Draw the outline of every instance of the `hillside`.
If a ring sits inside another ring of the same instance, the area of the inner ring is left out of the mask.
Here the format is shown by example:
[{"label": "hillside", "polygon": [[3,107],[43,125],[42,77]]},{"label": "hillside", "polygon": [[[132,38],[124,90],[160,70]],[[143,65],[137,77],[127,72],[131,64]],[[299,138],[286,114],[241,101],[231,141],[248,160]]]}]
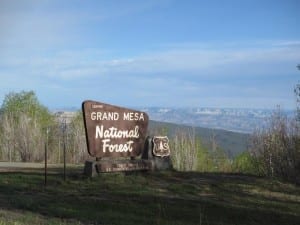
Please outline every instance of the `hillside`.
[{"label": "hillside", "polygon": [[215,129],[199,127],[194,127],[190,126],[171,123],[154,121],[150,121],[149,126],[149,130],[157,135],[161,135],[161,131],[165,129],[168,133],[168,136],[172,136],[176,131],[180,130],[184,130],[195,129],[196,136],[200,137],[203,144],[207,149],[211,149],[211,140],[214,135],[215,141],[219,147],[223,149],[227,153],[229,157],[233,157],[247,149],[247,145],[250,135],[248,134],[229,131],[219,129]]},{"label": "hillside", "polygon": [[0,172],[0,224],[11,225],[21,224],[26,225],[69,225],[73,224],[82,225],[129,225],[133,224],[164,225],[230,225],[234,224],[245,225],[293,225],[300,224],[300,208],[299,187],[292,184],[250,176],[225,174],[166,171],[162,172],[134,173],[129,174],[121,173],[112,173],[102,174],[92,179],[82,176],[82,168],[68,168],[67,182],[63,181],[61,174],[54,173],[59,172],[58,168],[52,168],[46,188],[44,184],[43,170],[38,168],[5,172]]}]

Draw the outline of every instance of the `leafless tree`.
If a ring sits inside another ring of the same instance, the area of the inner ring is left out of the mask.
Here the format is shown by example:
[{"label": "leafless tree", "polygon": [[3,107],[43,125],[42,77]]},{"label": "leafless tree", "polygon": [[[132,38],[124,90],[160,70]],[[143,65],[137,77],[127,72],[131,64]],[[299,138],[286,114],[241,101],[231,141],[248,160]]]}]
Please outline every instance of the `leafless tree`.
[{"label": "leafless tree", "polygon": [[197,142],[196,138],[195,131],[194,129],[191,129],[187,130],[178,130],[170,141],[171,151],[171,156],[174,168],[181,171],[192,171],[197,169],[197,163],[198,159],[197,155],[198,151],[197,147]]},{"label": "leafless tree", "polygon": [[26,162],[31,161],[42,161],[42,153],[44,141],[44,137],[42,133],[41,134],[41,129],[37,121],[33,118],[28,117],[26,114],[21,114],[21,112],[16,121],[12,115],[8,113],[1,116],[1,140],[2,160],[14,161],[19,160]]},{"label": "leafless tree", "polygon": [[82,114],[83,113],[79,112],[77,114],[72,120],[68,127],[68,141],[70,156],[71,157],[70,162],[75,163],[83,162],[85,160],[89,157],[88,154],[86,140]]},{"label": "leafless tree", "polygon": [[291,180],[295,180],[300,173],[300,130],[294,118],[290,119],[285,116],[281,111],[279,107],[274,113],[270,119],[268,127],[264,129],[256,131],[252,136],[252,138],[250,150],[252,154],[258,161],[258,169],[261,174],[268,176],[272,176],[285,178]]},{"label": "leafless tree", "polygon": [[0,142],[1,156],[2,160],[9,161],[14,161],[16,160],[15,147],[15,129],[13,125],[13,122],[12,117],[8,116],[10,115],[5,114],[0,117]]}]

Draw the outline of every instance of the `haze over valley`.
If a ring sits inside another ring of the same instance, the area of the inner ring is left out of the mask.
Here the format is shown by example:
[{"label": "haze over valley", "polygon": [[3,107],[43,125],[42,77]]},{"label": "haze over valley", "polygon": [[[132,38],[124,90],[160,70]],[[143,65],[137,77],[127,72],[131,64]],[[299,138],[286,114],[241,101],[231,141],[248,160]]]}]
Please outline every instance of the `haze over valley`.
[{"label": "haze over valley", "polygon": [[[191,108],[168,108],[150,107],[141,109],[148,113],[151,119],[151,120],[181,124],[198,127],[202,127],[216,129],[220,129],[244,133],[252,133],[256,129],[264,128],[268,121],[274,110],[264,109],[245,109],[223,108],[203,108],[199,107]],[[282,112],[289,117],[294,114],[294,110],[286,110]]]},{"label": "haze over valley", "polygon": [[[227,108],[192,107],[177,107],[179,108],[171,107],[138,107],[137,109],[147,113],[152,121],[172,123],[182,125],[187,125],[193,127],[199,127],[215,129],[219,129],[241,133],[253,133],[257,129],[262,129],[267,125],[268,121],[274,110],[266,109],[249,109]],[[80,109],[73,107],[72,108],[58,109],[52,111],[59,116],[69,118]],[[294,114],[294,110],[281,110],[288,117],[292,117]]]}]

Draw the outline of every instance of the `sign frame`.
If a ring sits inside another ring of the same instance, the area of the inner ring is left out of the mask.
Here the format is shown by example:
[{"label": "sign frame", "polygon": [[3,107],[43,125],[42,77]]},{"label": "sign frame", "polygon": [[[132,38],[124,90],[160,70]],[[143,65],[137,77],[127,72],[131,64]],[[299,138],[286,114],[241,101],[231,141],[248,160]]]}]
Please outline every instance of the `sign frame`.
[{"label": "sign frame", "polygon": [[118,158],[129,157],[134,158],[140,155],[143,151],[148,127],[149,117],[145,112],[125,108],[91,100],[87,100],[82,103],[82,109],[88,152],[92,157],[101,158]]}]

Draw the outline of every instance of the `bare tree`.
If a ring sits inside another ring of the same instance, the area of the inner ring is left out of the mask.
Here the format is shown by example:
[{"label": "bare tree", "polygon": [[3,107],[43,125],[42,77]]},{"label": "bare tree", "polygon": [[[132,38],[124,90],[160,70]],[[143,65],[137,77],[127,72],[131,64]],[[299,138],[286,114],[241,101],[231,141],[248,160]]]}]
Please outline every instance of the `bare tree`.
[{"label": "bare tree", "polygon": [[44,135],[41,133],[41,129],[38,124],[35,120],[30,118],[24,114],[20,114],[20,120],[18,124],[16,124],[16,137],[17,149],[20,155],[22,161],[26,162],[37,161],[41,161],[43,158]]},{"label": "bare tree", "polygon": [[192,171],[197,169],[198,154],[198,147],[196,138],[195,133],[195,129],[191,129],[187,130],[177,130],[173,138],[170,142],[171,148],[171,156],[174,168],[181,171]]},{"label": "bare tree", "polygon": [[[300,124],[300,81],[298,81],[298,85],[297,83],[294,89],[294,93],[296,97],[297,111],[297,120]],[[300,70],[300,64],[297,65],[298,70]]]},{"label": "bare tree", "polygon": [[1,135],[0,133],[1,139],[2,154],[2,159],[13,161],[11,160],[33,161],[41,161],[43,155],[45,136],[43,133],[43,127],[46,127],[53,122],[52,117],[48,110],[38,102],[34,92],[27,92],[23,91],[19,93],[9,93],[4,100],[0,111],[1,115]]},{"label": "bare tree", "polygon": [[88,154],[87,148],[86,139],[83,121],[83,117],[81,112],[78,112],[72,120],[68,127],[69,131],[67,132],[70,134],[68,139],[69,149],[71,157],[71,159],[70,159],[72,163],[77,163],[82,162],[89,157]]},{"label": "bare tree", "polygon": [[0,142],[1,156],[2,160],[9,161],[14,161],[16,160],[15,147],[15,127],[13,126],[13,122],[12,117],[6,114],[0,117]]},{"label": "bare tree", "polygon": [[255,132],[252,136],[252,140],[250,150],[252,154],[258,161],[258,169],[261,174],[268,176],[280,177],[288,179],[293,180],[297,179],[297,175],[300,171],[299,164],[300,166],[300,153],[299,136],[300,132],[299,127],[294,119],[288,119],[281,111],[279,107],[271,117],[269,122],[269,126],[265,129]]}]

